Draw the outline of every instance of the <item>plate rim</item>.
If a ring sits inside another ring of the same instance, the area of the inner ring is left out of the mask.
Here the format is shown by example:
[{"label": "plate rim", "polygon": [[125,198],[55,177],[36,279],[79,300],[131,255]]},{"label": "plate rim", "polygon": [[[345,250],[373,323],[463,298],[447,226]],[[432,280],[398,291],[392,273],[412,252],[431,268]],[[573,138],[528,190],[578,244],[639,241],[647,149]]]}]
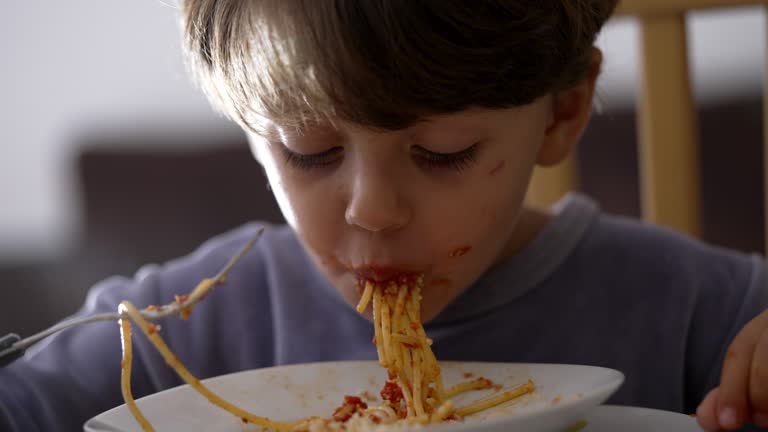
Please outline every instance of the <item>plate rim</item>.
[{"label": "plate rim", "polygon": [[[572,363],[524,362],[517,362],[479,361],[439,360],[438,364],[442,367],[448,365],[455,367],[477,365],[481,365],[485,367],[527,367],[531,366],[549,368],[564,367],[580,369],[598,370],[607,374],[608,380],[590,389],[590,395],[603,395],[599,397],[599,401],[592,409],[603,404],[625,381],[625,374],[619,370],[607,367]],[[377,360],[326,360],[322,361],[290,363],[230,372],[199,380],[205,384],[220,380],[242,375],[256,375],[267,374],[271,372],[310,367],[320,367],[330,365],[357,365],[374,366],[384,371]],[[96,424],[102,429],[93,429],[100,431],[121,431],[113,426],[105,423],[99,418],[110,413],[116,411],[126,410],[126,404],[124,403],[102,412],[88,419],[83,425],[83,429],[87,431]],[[152,399],[168,397],[169,393],[184,391],[196,391],[186,382],[136,399],[136,401],[151,401]],[[564,410],[579,403],[581,399],[568,399],[558,404],[557,410]],[[539,415],[548,408],[544,406],[515,416],[519,418]],[[502,417],[485,420],[483,426],[491,427],[499,423],[504,423],[510,421]],[[463,424],[455,425],[441,425],[438,430],[448,432],[455,429],[461,429]],[[432,430],[435,426],[426,426],[424,430]],[[585,417],[589,410],[584,413]]]}]

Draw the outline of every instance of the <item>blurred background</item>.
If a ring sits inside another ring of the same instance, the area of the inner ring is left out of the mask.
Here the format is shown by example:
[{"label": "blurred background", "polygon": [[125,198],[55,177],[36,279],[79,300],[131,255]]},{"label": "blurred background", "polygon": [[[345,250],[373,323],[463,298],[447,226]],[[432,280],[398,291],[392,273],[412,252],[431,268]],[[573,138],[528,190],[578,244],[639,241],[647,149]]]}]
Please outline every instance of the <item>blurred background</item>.
[{"label": "blurred background", "polygon": [[[243,135],[236,126],[215,113],[188,77],[181,57],[178,13],[173,0],[70,0],[61,3],[42,0],[7,0],[0,3],[0,283],[0,335],[13,331],[26,336],[76,311],[91,284],[113,274],[131,275],[144,263],[161,262],[189,252],[203,240],[253,219],[282,221],[260,168],[251,157]],[[766,20],[764,9],[749,7],[691,14],[688,19],[690,61],[698,109],[701,150],[703,225],[705,241],[745,251],[763,251],[762,79],[765,62]],[[634,103],[638,84],[638,30],[632,18],[612,20],[598,39],[607,62],[599,86],[600,113],[595,115],[578,150],[581,185],[606,211],[631,216],[639,215]]]}]

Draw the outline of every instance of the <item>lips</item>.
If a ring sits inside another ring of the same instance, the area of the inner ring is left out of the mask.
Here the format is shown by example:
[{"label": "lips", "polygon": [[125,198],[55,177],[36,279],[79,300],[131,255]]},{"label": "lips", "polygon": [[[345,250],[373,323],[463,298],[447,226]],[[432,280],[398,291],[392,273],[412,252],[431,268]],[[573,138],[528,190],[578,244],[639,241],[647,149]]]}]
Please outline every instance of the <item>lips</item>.
[{"label": "lips", "polygon": [[352,269],[360,280],[368,280],[380,283],[399,279],[403,277],[412,277],[417,275],[417,272],[400,268],[383,266],[364,266]]}]

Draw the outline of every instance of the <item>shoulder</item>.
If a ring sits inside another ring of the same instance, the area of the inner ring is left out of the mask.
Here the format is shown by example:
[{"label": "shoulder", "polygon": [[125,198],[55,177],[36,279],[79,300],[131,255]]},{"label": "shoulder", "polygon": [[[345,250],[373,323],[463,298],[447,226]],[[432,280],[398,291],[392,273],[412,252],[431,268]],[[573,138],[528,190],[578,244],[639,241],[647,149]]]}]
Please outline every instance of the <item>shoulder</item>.
[{"label": "shoulder", "polygon": [[[104,281],[90,291],[85,306],[80,313],[84,315],[115,310],[122,301],[129,300],[138,308],[172,303],[177,296],[191,293],[203,279],[215,277],[264,227],[264,233],[231,269],[222,285],[216,287],[197,305],[188,320],[169,319],[162,322],[163,337],[174,352],[202,376],[211,376],[242,369],[272,365],[273,358],[273,298],[282,282],[274,276],[288,271],[292,257],[303,252],[290,227],[250,223],[209,239],[187,255],[164,263],[144,266],[132,277],[116,277]],[[147,361],[152,363],[152,369],[163,362],[144,338],[136,341],[136,350],[147,352]],[[160,388],[178,384],[176,377],[167,377]],[[109,332],[117,332],[117,326],[110,326]],[[249,338],[241,339],[242,334],[248,334]]]},{"label": "shoulder", "polygon": [[255,287],[267,279],[269,272],[283,271],[279,267],[287,266],[291,258],[301,259],[303,252],[292,229],[288,226],[253,222],[241,226],[211,238],[186,255],[158,264],[148,264],[142,267],[131,277],[116,276],[105,280],[93,287],[89,295],[86,305],[88,309],[116,308],[115,302],[124,298],[133,300],[142,305],[168,303],[174,295],[188,293],[203,279],[213,277],[223,269],[231,259],[235,256],[263,229],[263,233],[250,250],[245,253],[229,273],[226,286],[244,286]]},{"label": "shoulder", "polygon": [[232,269],[234,274],[240,266],[245,271],[256,267],[266,271],[269,265],[284,265],[283,261],[303,258],[303,250],[300,245],[293,230],[286,225],[275,225],[267,223],[253,222],[239,227],[209,239],[188,255],[169,262],[163,266],[170,271],[183,268],[194,268],[207,273],[207,277],[212,276],[220,270],[251,241],[256,240],[252,248],[241,257],[241,264]]},{"label": "shoulder", "polygon": [[761,260],[757,254],[750,254],[709,244],[670,229],[624,217],[601,214],[587,233],[585,240],[592,253],[602,255],[608,255],[612,261],[629,265],[641,264],[648,265],[655,265],[659,271],[701,273],[712,273],[723,272],[729,276],[752,271]]},{"label": "shoulder", "polygon": [[595,272],[610,277],[617,277],[642,284],[646,292],[655,290],[692,291],[698,294],[716,294],[720,296],[745,296],[754,289],[766,295],[766,263],[763,257],[755,253],[751,254],[711,245],[666,228],[623,217],[600,214],[585,233],[574,257]]}]

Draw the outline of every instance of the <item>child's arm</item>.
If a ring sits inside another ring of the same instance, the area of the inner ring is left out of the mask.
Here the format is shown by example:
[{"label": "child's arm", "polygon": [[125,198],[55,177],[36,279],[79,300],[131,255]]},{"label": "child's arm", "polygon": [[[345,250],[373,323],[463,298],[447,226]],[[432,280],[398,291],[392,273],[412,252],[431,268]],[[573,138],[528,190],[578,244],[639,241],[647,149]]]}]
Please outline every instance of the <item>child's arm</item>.
[{"label": "child's arm", "polygon": [[[708,431],[735,430],[750,421],[760,428],[768,428],[768,311],[765,311],[747,324],[737,335],[728,348],[722,368],[720,384],[708,394],[697,410],[697,418],[701,426]],[[768,292],[768,282],[764,269],[757,277],[758,288]]]},{"label": "child's arm", "polygon": [[[120,384],[122,351],[118,321],[93,323],[71,328],[39,343],[28,350],[26,356],[0,370],[0,432],[80,430],[87,419],[123,403]],[[258,307],[270,304],[263,300],[263,267],[260,253],[252,251],[229,274],[225,283],[198,305],[187,321],[172,316],[156,322],[163,337],[183,362],[201,378],[245,368],[261,367],[270,364],[272,353],[268,348],[271,340],[254,331],[253,336],[246,341],[237,340],[239,333],[231,329],[247,329],[248,324],[268,329],[269,325],[258,320],[263,316],[270,317]],[[122,300],[143,306],[168,304],[177,295],[188,294],[202,279],[216,275],[253,235],[254,229],[244,229],[200,248],[196,253],[163,266],[146,267],[134,278],[112,278],[94,287],[78,316],[115,312]],[[134,397],[138,398],[183,383],[142,334],[138,333],[133,338],[133,371],[131,379]],[[240,352],[232,349],[243,345],[247,346]]]},{"label": "child's arm", "polygon": [[[118,326],[116,322],[99,322],[67,330],[32,347],[24,357],[0,370],[0,431],[31,431],[82,430],[83,422],[88,418],[122,403],[119,385],[121,351]],[[146,301],[148,295],[136,295],[138,288],[152,288],[121,278],[113,278],[99,285],[90,296],[87,303],[78,315],[90,315],[94,313],[111,312],[113,308],[111,304],[118,296],[127,296]],[[147,350],[143,346],[137,348],[134,389],[139,396],[155,390],[148,372]]]}]

